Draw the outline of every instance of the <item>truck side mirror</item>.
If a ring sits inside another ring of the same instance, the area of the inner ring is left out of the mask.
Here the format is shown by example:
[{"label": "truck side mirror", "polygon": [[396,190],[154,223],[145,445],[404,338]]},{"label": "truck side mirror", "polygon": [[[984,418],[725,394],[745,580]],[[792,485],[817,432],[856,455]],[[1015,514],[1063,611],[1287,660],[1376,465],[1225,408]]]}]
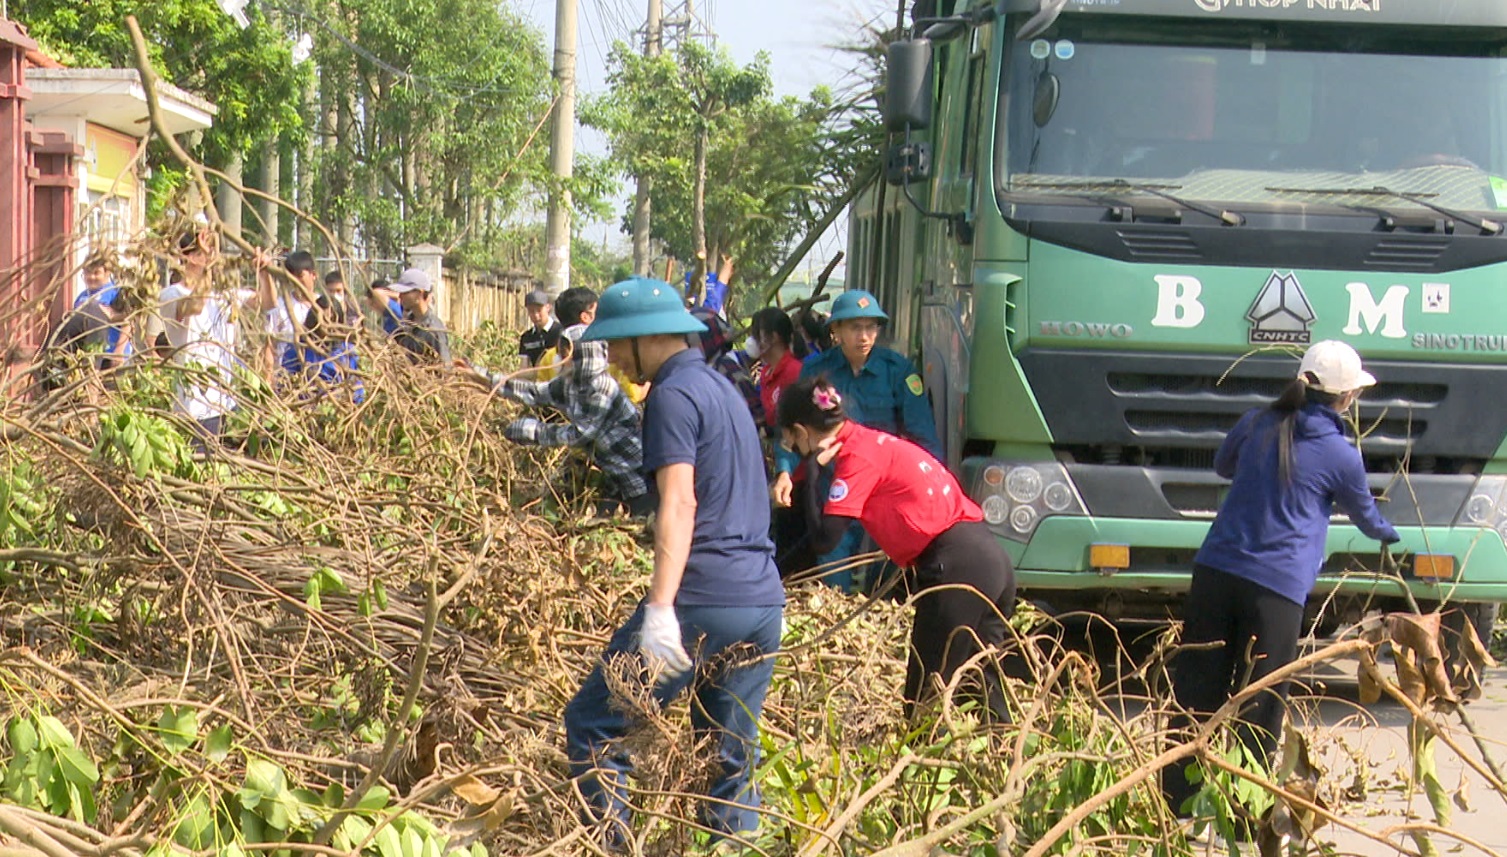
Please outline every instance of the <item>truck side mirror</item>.
[{"label": "truck side mirror", "polygon": [[923,130],[929,127],[932,113],[933,88],[931,42],[926,39],[911,39],[891,43],[886,50],[886,88],[883,114],[886,127],[889,131],[900,132],[911,130]]}]

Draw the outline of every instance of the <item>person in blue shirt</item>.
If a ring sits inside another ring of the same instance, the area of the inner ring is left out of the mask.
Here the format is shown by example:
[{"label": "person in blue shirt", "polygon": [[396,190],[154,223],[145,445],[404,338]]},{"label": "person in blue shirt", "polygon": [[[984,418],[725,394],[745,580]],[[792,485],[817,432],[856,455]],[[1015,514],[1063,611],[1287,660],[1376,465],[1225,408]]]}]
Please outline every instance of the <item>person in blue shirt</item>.
[{"label": "person in blue shirt", "polygon": [[[1328,339],[1310,347],[1302,359],[1297,377],[1272,405],[1247,412],[1223,440],[1214,460],[1216,473],[1233,482],[1197,555],[1184,610],[1183,648],[1173,660],[1174,689],[1179,708],[1196,716],[1218,710],[1235,692],[1294,661],[1306,602],[1326,559],[1326,543],[1332,511],[1339,510],[1367,537],[1389,545],[1400,540],[1396,529],[1380,515],[1369,489],[1361,453],[1346,434],[1341,416],[1376,379],[1363,369],[1360,356],[1346,343]],[[1258,695],[1241,710],[1238,732],[1243,745],[1269,766],[1283,726],[1287,688],[1285,682]],[[1184,803],[1198,791],[1181,766],[1165,771],[1162,788],[1173,812],[1186,815]],[[1173,729],[1190,728],[1190,717],[1174,718]]]},{"label": "person in blue shirt", "polygon": [[384,334],[393,338],[397,333],[402,321],[404,311],[396,292],[392,290],[390,282],[382,277],[371,281],[367,298],[369,308],[378,315]]},{"label": "person in blue shirt", "polygon": [[759,757],[758,724],[780,642],[784,595],[768,536],[769,512],[758,432],[742,396],[685,339],[705,327],[685,309],[680,292],[663,281],[635,277],[605,290],[582,341],[607,341],[610,362],[638,382],[653,381],[644,408],[642,431],[644,468],[657,503],[652,572],[647,597],[611,638],[603,656],[564,711],[566,749],[572,773],[587,801],[587,823],[598,824],[603,847],[621,850],[628,841],[630,820],[622,780],[632,769],[622,742],[635,724],[632,702],[615,699],[608,677],[645,670],[655,704],[664,706],[689,687],[694,697],[690,711],[699,746],[709,746],[713,775],[701,811],[702,823],[723,839],[752,833],[759,826],[759,793],[752,777]]},{"label": "person in blue shirt", "polygon": [[355,404],[364,402],[364,384],[358,375],[359,361],[355,347],[350,338],[351,330],[344,322],[345,307],[321,294],[302,321],[304,334],[293,348],[286,349],[280,360],[281,368],[290,376],[303,379],[313,390],[316,397],[325,395],[331,388],[344,387]]},{"label": "person in blue shirt", "polygon": [[[100,307],[112,308],[121,290],[113,281],[113,263],[106,253],[92,253],[85,262],[82,269],[84,288],[75,299],[72,309],[76,311],[83,311],[86,304],[92,302]],[[122,342],[123,331],[121,324],[111,324],[105,331],[104,356],[100,358],[100,369],[108,369],[118,365],[129,353],[129,340]]]},{"label": "person in blue shirt", "polygon": [[[826,377],[842,397],[849,418],[861,425],[909,439],[941,461],[942,453],[929,400],[918,370],[908,358],[889,348],[878,345],[878,339],[889,318],[872,294],[864,290],[845,291],[834,300],[828,321],[834,346],[803,363],[799,378]],[[777,506],[791,507],[795,476],[801,457],[787,450],[775,450],[775,478],[769,493]],[[833,551],[817,557],[821,565],[833,564],[858,553],[865,534],[857,523]],[[862,583],[875,584],[877,580],[859,581],[862,570],[849,569],[824,576],[826,584],[851,592]],[[782,553],[793,546],[779,545]]]}]

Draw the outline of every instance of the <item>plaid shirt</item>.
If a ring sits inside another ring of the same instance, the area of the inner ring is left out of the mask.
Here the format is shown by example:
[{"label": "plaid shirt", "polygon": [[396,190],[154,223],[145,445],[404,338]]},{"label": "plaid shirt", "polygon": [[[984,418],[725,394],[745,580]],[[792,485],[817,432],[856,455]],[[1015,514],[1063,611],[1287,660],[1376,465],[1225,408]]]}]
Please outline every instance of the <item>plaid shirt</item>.
[{"label": "plaid shirt", "polygon": [[765,416],[759,391],[750,372],[734,353],[730,351],[723,353],[710,363],[712,368],[730,381],[743,397],[754,419],[756,427],[763,427],[765,420]]},{"label": "plaid shirt", "polygon": [[498,390],[502,396],[525,405],[552,407],[568,418],[566,423],[549,423],[534,417],[519,418],[506,427],[503,434],[513,442],[546,446],[571,446],[585,449],[605,475],[608,490],[620,499],[632,499],[649,491],[642,471],[643,461],[639,413],[608,371],[607,350],[605,342],[576,343],[576,354],[548,381],[514,379],[504,382]]}]

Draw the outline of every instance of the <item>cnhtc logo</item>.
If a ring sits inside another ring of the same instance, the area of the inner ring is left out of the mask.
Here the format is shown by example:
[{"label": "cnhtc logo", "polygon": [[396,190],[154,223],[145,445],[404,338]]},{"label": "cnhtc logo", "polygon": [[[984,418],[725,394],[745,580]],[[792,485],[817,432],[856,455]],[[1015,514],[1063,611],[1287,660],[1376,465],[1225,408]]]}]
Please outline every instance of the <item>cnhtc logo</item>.
[{"label": "cnhtc logo", "polygon": [[1311,338],[1309,327],[1317,317],[1295,274],[1291,272],[1284,275],[1273,271],[1245,316],[1251,324],[1249,339],[1250,344],[1308,344]]}]

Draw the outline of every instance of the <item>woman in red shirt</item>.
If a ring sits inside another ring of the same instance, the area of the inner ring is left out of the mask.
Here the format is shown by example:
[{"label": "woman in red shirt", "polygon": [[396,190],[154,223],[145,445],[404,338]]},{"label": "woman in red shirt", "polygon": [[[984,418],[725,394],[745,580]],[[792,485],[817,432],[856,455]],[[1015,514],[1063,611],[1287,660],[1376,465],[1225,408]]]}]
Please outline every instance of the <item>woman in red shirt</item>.
[{"label": "woman in red shirt", "polygon": [[[802,366],[799,352],[803,347],[796,339],[794,326],[789,316],[778,307],[767,307],[751,316],[749,333],[762,364],[758,379],[759,394],[770,440],[777,443],[780,438],[776,416],[777,404],[784,389],[798,379]],[[783,578],[818,565],[818,555],[810,549],[804,516],[799,508],[776,506],[771,510],[771,535],[776,545],[776,562]],[[799,467],[791,474],[797,485],[804,476],[806,467]]]},{"label": "woman in red shirt", "polygon": [[[784,389],[777,412],[782,445],[805,456],[814,456],[818,466],[834,465],[833,477],[826,498],[816,497],[815,480],[807,480],[806,505],[813,549],[819,553],[832,549],[856,518],[895,563],[906,569],[905,579],[916,602],[904,696],[906,717],[952,680],[955,671],[985,647],[1003,644],[1006,620],[1014,610],[1015,584],[1011,560],[983,521],[981,511],[942,464],[915,443],[847,420],[838,392],[821,376],[799,380]],[[982,699],[990,716],[1000,723],[1009,721],[998,665],[986,664]]]},{"label": "woman in red shirt", "polygon": [[750,334],[757,344],[762,367],[757,380],[762,405],[771,438],[778,441],[778,429],[776,417],[777,404],[782,391],[797,380],[802,364],[796,351],[794,325],[788,315],[778,307],[767,307],[754,314],[750,320]]}]

